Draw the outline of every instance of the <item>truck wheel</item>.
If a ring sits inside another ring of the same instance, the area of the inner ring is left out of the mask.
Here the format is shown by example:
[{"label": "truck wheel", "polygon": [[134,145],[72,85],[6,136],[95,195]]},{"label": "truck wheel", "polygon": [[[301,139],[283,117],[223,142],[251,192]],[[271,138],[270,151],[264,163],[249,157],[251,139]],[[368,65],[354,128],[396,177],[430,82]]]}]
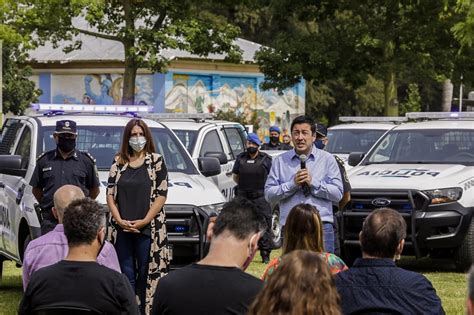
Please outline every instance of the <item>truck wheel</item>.
[{"label": "truck wheel", "polygon": [[272,217],[272,221],[271,223],[272,225],[271,229],[273,237],[272,242],[273,240],[273,248],[276,249],[280,248],[282,245],[280,219],[280,212],[278,208],[273,209]]},{"label": "truck wheel", "polygon": [[465,237],[460,247],[455,250],[455,256],[454,254],[455,263],[456,267],[459,271],[464,272],[468,270],[474,261],[474,223],[471,219],[471,222]]},{"label": "truck wheel", "polygon": [[24,258],[24,254],[28,245],[31,240],[31,237],[29,233],[25,238],[23,244],[22,252],[21,256],[22,262]]}]

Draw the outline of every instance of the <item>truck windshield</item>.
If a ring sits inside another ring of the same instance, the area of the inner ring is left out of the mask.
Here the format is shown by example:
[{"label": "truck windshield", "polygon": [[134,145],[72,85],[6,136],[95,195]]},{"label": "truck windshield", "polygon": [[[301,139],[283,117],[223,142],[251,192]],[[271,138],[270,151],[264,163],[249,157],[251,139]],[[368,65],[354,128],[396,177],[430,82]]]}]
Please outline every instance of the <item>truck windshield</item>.
[{"label": "truck windshield", "polygon": [[186,148],[189,153],[192,153],[196,142],[196,139],[198,132],[193,130],[185,130],[173,129],[173,131]]},{"label": "truck windshield", "polygon": [[388,133],[384,137],[377,145],[368,157],[367,164],[451,164],[474,165],[474,130],[462,130],[422,129],[420,130],[403,130],[399,131],[395,130]]},{"label": "truck windshield", "polygon": [[[77,149],[89,152],[96,160],[96,165],[99,170],[109,170],[114,158],[115,154],[119,151],[122,139],[123,127],[97,126],[78,126]],[[178,140],[168,129],[162,128],[150,128],[153,136],[157,152],[163,155],[164,157],[168,172],[179,172],[189,174],[198,174],[196,168],[183,147]],[[57,148],[53,136],[54,127],[43,127],[43,144],[40,143],[38,155],[39,153]]]},{"label": "truck windshield", "polygon": [[327,151],[331,153],[344,153],[348,154],[352,152],[367,152],[373,145],[387,130],[383,130],[357,129],[341,129],[339,130],[329,130],[327,135],[329,142],[327,146]]}]

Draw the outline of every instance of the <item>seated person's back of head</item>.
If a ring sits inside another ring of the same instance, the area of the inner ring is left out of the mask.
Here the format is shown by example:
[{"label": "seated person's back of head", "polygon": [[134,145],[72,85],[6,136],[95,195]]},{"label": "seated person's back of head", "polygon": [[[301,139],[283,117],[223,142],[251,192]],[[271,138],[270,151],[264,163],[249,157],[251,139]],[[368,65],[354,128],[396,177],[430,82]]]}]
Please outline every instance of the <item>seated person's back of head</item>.
[{"label": "seated person's back of head", "polygon": [[337,288],[341,297],[343,314],[362,314],[374,312],[393,314],[444,314],[439,297],[429,280],[421,274],[405,270],[396,266],[395,260],[399,258],[403,250],[406,233],[406,223],[401,214],[391,208],[381,208],[373,211],[365,220],[359,236],[363,257],[356,260],[352,268],[336,275],[335,279]]},{"label": "seated person's back of head", "polygon": [[245,314],[248,306],[262,287],[262,281],[248,274],[243,271],[250,262],[258,248],[257,244],[261,233],[265,228],[265,222],[263,217],[259,215],[253,203],[245,199],[237,198],[225,204],[214,224],[209,226],[208,233],[211,237],[209,253],[203,260],[171,273],[159,280],[155,296],[152,314]]},{"label": "seated person's back of head", "polygon": [[[323,238],[323,224],[319,212],[316,207],[310,204],[306,204],[302,203],[297,205],[292,208],[287,218],[285,226],[284,237],[282,251],[282,255],[288,254],[295,250],[305,250],[317,253],[326,261],[330,269],[331,273],[335,274],[347,269],[346,264],[337,256],[331,253],[325,252]],[[281,261],[282,257],[277,257],[271,260],[264,273],[262,278],[266,281],[270,276],[278,267]]]},{"label": "seated person's back of head", "polygon": [[19,310],[19,314],[28,314],[39,308],[56,307],[78,307],[92,310],[101,313],[114,314],[124,312],[128,314],[138,314],[138,309],[132,289],[125,276],[115,271],[100,265],[95,261],[105,239],[105,212],[97,202],[88,198],[72,201],[65,210],[64,219],[64,231],[68,240],[69,252],[65,259],[53,265],[41,269],[34,273],[23,297]]},{"label": "seated person's back of head", "polygon": [[296,250],[284,256],[279,267],[269,279],[264,288],[259,294],[253,303],[249,311],[249,315],[285,314],[289,315],[314,314],[334,315],[341,314],[340,307],[340,299],[334,284],[333,278],[325,262],[318,253],[308,251]]}]

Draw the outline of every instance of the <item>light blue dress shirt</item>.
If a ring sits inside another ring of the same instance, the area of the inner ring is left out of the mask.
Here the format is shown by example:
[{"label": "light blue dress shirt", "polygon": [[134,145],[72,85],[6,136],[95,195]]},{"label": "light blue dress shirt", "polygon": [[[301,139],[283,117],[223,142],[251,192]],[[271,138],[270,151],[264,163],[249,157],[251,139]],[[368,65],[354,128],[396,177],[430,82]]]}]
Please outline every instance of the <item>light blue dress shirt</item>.
[{"label": "light blue dress shirt", "polygon": [[333,202],[338,203],[341,199],[343,195],[343,186],[339,169],[336,161],[333,155],[325,151],[318,149],[313,145],[312,150],[306,161],[306,166],[312,178],[312,182],[309,195],[305,197],[302,187],[294,183],[294,178],[298,170],[300,170],[301,162],[294,149],[286,152],[273,159],[272,166],[265,185],[265,199],[273,205],[279,202],[280,214],[280,225],[285,225],[286,219],[291,209],[296,205],[302,203],[307,203],[316,206],[323,222],[333,222],[333,215],[332,206]]}]

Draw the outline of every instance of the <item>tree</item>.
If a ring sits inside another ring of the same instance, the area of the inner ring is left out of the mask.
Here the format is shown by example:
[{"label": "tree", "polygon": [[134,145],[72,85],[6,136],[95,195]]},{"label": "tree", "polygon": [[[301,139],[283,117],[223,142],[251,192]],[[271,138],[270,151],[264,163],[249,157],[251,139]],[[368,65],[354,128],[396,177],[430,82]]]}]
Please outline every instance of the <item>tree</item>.
[{"label": "tree", "polygon": [[287,24],[296,26],[280,33],[273,42],[272,46],[261,50],[257,58],[262,70],[267,77],[263,87],[282,89],[298,82],[301,76],[308,81],[321,84],[339,77],[356,88],[366,82],[368,73],[384,83],[384,114],[392,116],[398,115],[398,101],[397,92],[399,83],[418,81],[425,78],[451,77],[456,67],[456,56],[459,47],[450,30],[457,20],[452,0],[437,1],[429,0],[420,0],[384,1],[372,0],[363,2],[349,1],[302,1],[297,3],[289,0],[275,0],[275,7],[285,8]]},{"label": "tree", "polygon": [[0,40],[2,43],[2,79],[3,83],[2,90],[3,107],[2,109],[3,113],[11,112],[16,115],[23,114],[24,111],[31,103],[36,101],[41,92],[35,88],[35,83],[29,80],[31,74],[31,67],[24,66],[25,56],[23,48],[29,47],[27,38],[23,37],[19,34],[11,27],[5,25],[5,18],[10,10],[11,2],[0,0]]},{"label": "tree", "polygon": [[407,94],[408,94],[406,102],[403,102],[400,107],[400,113],[403,115],[407,113],[408,112],[417,112],[421,111],[421,97],[419,92],[418,85],[414,83],[413,83],[408,86],[408,89]]},{"label": "tree", "polygon": [[465,18],[456,23],[451,29],[455,37],[460,43],[464,47],[472,47],[474,40],[474,2],[470,0],[456,0],[456,11]]},{"label": "tree", "polygon": [[[122,104],[134,104],[135,80],[138,68],[147,68],[155,72],[164,72],[169,61],[159,53],[166,49],[182,49],[201,56],[205,56],[210,53],[227,53],[228,60],[239,61],[241,57],[239,49],[233,42],[240,30],[209,10],[201,10],[199,6],[212,7],[213,0],[192,1],[188,0],[112,0],[19,0],[12,15],[12,24],[26,34],[33,34],[36,44],[42,44],[46,41],[51,41],[56,45],[62,41],[69,42],[65,52],[80,48],[82,43],[77,35],[82,34],[119,42],[123,45],[125,53]],[[89,28],[81,28],[74,20],[79,18],[88,21]]]}]

